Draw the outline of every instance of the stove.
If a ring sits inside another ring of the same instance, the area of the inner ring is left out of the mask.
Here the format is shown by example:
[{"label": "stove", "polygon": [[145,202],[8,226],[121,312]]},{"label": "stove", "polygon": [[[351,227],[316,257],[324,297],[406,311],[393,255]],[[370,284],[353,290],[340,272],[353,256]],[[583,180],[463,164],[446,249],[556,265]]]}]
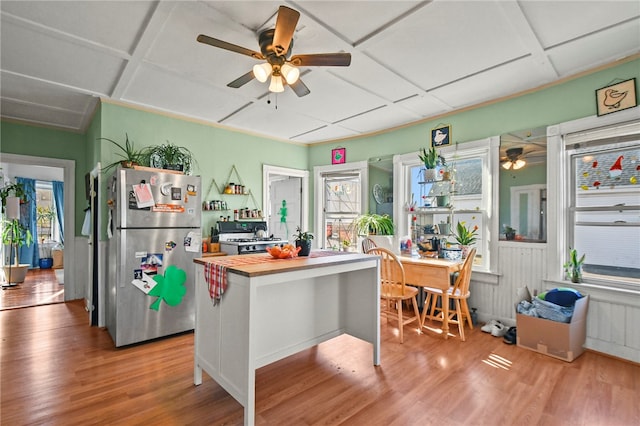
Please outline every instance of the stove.
[{"label": "stove", "polygon": [[234,221],[232,222],[217,222],[216,228],[213,230],[212,235],[218,235],[221,251],[231,255],[258,253],[265,253],[267,248],[276,245],[288,244],[288,241],[273,236],[257,237],[258,234],[266,234],[267,226],[266,222],[260,221]]}]

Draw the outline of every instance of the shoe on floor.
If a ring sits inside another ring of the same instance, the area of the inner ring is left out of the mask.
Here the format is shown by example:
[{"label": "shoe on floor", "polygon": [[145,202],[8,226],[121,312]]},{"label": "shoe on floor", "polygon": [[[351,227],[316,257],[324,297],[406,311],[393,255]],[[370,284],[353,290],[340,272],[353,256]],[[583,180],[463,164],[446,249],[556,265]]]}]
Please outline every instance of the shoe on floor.
[{"label": "shoe on floor", "polygon": [[507,326],[499,322],[498,323],[494,325],[491,331],[492,336],[497,337],[502,337],[506,334],[508,330]]},{"label": "shoe on floor", "polygon": [[495,320],[491,320],[481,327],[481,330],[482,332],[491,333],[492,330],[495,325],[500,323],[500,321]]},{"label": "shoe on floor", "polygon": [[516,327],[510,327],[507,331],[503,338],[504,343],[510,344],[511,345],[516,343],[517,339],[517,332]]}]

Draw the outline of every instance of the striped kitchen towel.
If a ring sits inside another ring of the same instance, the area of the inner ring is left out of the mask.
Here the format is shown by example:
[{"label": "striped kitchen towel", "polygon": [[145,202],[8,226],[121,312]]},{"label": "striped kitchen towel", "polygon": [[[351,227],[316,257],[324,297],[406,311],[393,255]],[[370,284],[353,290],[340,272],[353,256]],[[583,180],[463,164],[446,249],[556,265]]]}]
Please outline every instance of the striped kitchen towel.
[{"label": "striped kitchen towel", "polygon": [[218,304],[227,287],[227,268],[221,264],[211,262],[207,262],[204,266],[205,279],[208,285],[209,293],[214,305]]}]

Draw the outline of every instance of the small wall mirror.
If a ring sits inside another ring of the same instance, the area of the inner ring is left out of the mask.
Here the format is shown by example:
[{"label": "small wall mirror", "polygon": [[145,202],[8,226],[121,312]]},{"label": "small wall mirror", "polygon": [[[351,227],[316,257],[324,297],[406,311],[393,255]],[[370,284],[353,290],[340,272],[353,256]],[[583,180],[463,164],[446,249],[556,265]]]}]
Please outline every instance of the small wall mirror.
[{"label": "small wall mirror", "polygon": [[391,155],[386,157],[376,157],[368,159],[369,205],[369,213],[387,214],[393,218],[393,159]]},{"label": "small wall mirror", "polygon": [[500,149],[500,171],[499,182],[500,200],[499,215],[501,227],[500,239],[524,242],[546,242],[546,212],[547,204],[546,193],[546,163],[547,149],[546,126],[514,132],[510,132],[501,136]]}]

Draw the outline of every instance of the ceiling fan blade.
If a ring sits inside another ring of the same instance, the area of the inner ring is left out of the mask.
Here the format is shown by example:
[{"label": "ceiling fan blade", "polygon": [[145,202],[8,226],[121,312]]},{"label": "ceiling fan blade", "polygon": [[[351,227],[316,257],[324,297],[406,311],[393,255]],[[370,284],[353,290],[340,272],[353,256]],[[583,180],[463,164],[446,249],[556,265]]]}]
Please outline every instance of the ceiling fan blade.
[{"label": "ceiling fan blade", "polygon": [[217,39],[201,34],[197,36],[197,41],[206,44],[223,49],[237,53],[243,54],[252,57],[256,59],[261,60],[265,59],[261,53],[230,43]]},{"label": "ceiling fan blade", "polygon": [[307,86],[303,83],[301,79],[298,79],[296,82],[290,85],[292,89],[296,94],[298,97],[302,97],[307,95],[311,92],[310,91]]},{"label": "ceiling fan blade", "polygon": [[253,71],[249,71],[249,72],[241,76],[235,80],[227,84],[228,87],[234,88],[238,88],[244,85],[249,82],[253,79],[255,78]]},{"label": "ceiling fan blade", "polygon": [[293,56],[289,62],[296,66],[349,66],[351,62],[351,53],[325,53],[323,54],[305,54]]},{"label": "ceiling fan blade", "polygon": [[288,52],[295,29],[300,16],[300,12],[285,6],[280,6],[275,26],[275,30],[273,38],[273,46],[277,56],[285,56]]}]

